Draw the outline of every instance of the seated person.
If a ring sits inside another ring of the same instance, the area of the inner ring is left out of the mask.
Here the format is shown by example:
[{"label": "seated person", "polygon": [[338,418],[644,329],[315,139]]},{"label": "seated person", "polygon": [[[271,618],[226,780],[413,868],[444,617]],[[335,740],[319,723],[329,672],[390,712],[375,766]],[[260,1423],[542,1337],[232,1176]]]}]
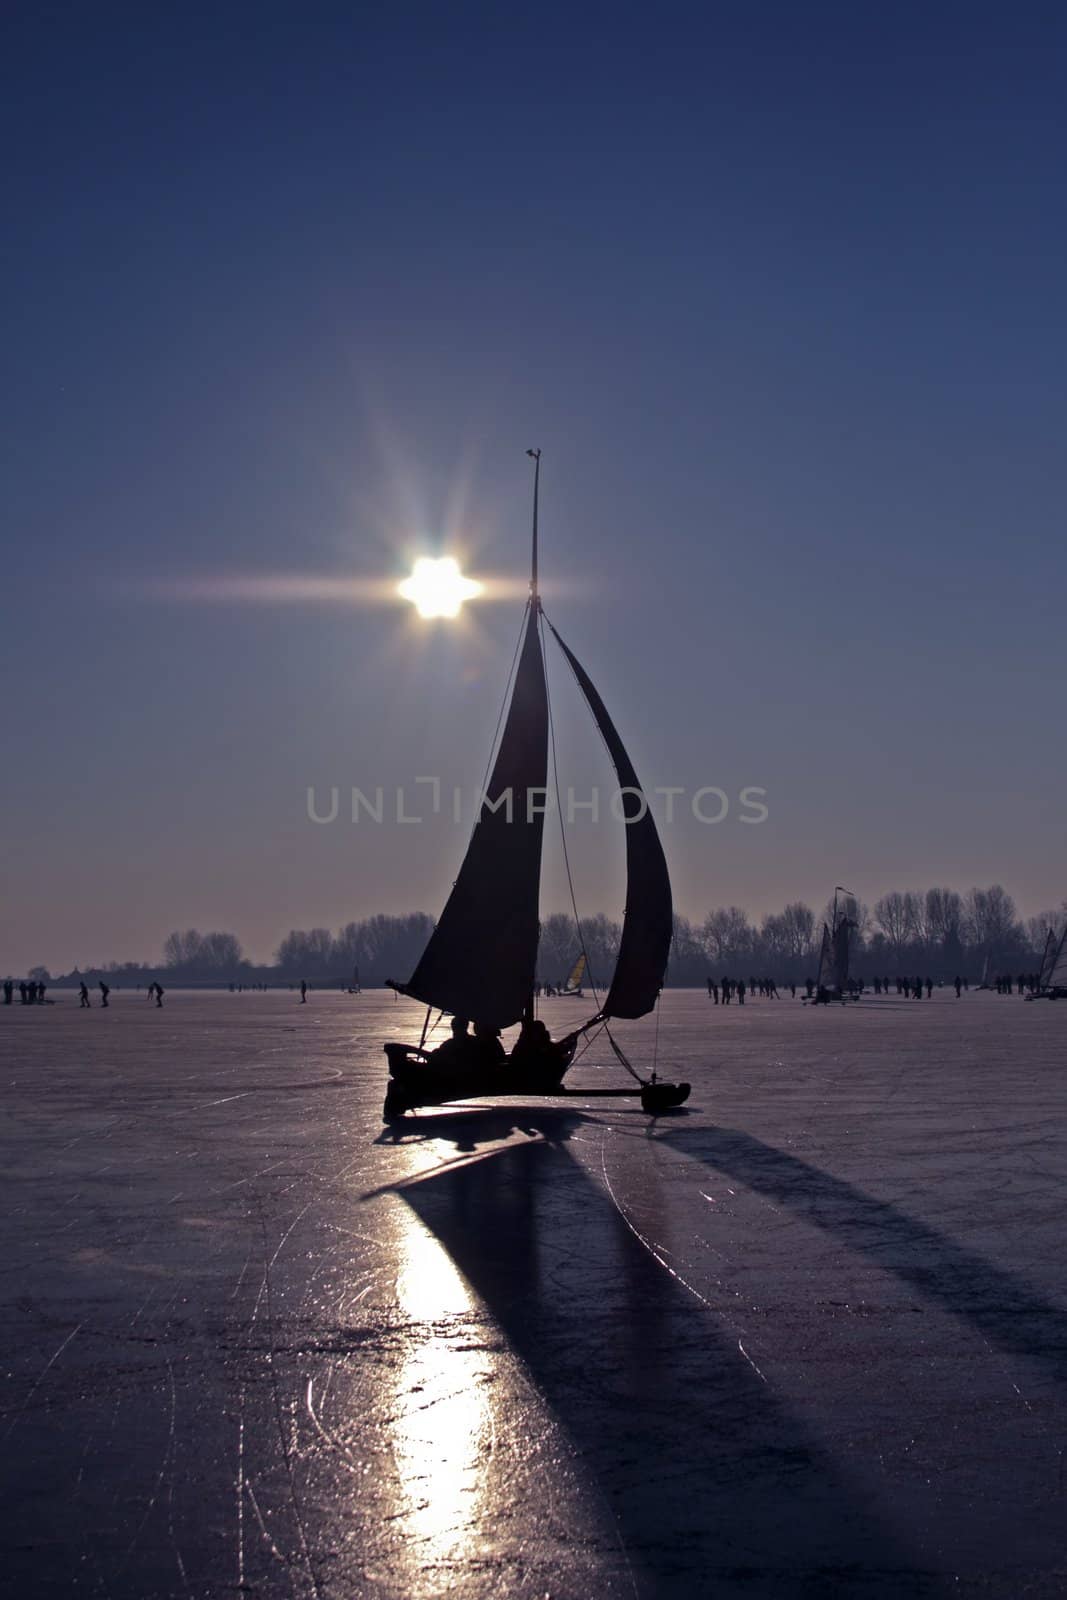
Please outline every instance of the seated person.
[{"label": "seated person", "polygon": [[570,1055],[577,1037],[577,1033],[572,1033],[554,1042],[546,1025],[538,1019],[524,1016],[521,1024],[519,1036],[511,1052],[510,1061],[519,1066],[540,1063],[559,1064]]},{"label": "seated person", "polygon": [[518,1064],[544,1059],[552,1053],[553,1045],[549,1031],[542,1021],[529,1017],[524,1017],[521,1024],[519,1036],[511,1050],[510,1060]]},{"label": "seated person", "polygon": [[476,1042],[468,1032],[469,1019],[456,1016],[451,1021],[451,1037],[429,1054],[428,1061],[439,1067],[453,1069],[469,1065],[476,1058]]},{"label": "seated person", "polygon": [[500,1038],[500,1029],[488,1023],[476,1021],[474,1025],[473,1054],[475,1060],[484,1065],[496,1065],[506,1060],[506,1053]]}]

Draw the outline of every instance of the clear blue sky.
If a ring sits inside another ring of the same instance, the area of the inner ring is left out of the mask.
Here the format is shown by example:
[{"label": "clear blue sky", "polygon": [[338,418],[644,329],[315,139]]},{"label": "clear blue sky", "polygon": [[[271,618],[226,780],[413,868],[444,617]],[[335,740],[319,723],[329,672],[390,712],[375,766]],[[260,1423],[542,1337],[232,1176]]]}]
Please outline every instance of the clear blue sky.
[{"label": "clear blue sky", "polygon": [[[890,887],[1002,880],[1032,912],[1065,893],[1063,732],[1065,251],[1064,160],[1067,13],[1058,5],[752,3],[675,6],[12,6],[5,18],[4,497],[0,640],[5,705],[0,970],[156,954],[172,926],[229,927],[260,957],[290,928],[442,903],[463,843],[454,826],[315,828],[304,819],[306,785],[404,783],[426,772],[472,786],[480,776],[518,623],[519,602],[481,604],[465,627],[421,628],[393,604],[203,602],[159,594],[152,584],[286,574],[396,581],[419,549],[459,548],[474,572],[525,575],[530,444],[544,448],[543,557],[554,620],[597,680],[647,784],[766,786],[771,817],[763,827],[678,825],[664,836],[681,911],[735,901],[761,913],[799,896],[821,905],[836,881],[871,897]],[[621,910],[615,841],[583,840],[582,909]],[[596,764],[567,722],[565,741],[583,780]]]}]

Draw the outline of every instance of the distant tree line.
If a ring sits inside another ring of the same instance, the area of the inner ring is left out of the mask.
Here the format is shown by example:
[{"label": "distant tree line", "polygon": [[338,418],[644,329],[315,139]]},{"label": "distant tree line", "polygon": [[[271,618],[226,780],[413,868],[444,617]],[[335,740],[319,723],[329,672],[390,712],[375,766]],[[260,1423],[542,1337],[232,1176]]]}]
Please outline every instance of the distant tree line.
[{"label": "distant tree line", "polygon": [[[1067,903],[1022,922],[1011,895],[1000,885],[972,889],[963,895],[947,887],[887,893],[872,905],[844,896],[837,909],[852,922],[850,967],[856,976],[979,977],[988,957],[991,972],[1030,970],[1039,963],[1049,928],[1063,929]],[[692,976],[703,963],[704,973],[767,976],[790,981],[814,974],[824,923],[831,923],[834,905],[830,901],[818,917],[804,903],[796,902],[754,924],[740,907],[715,908],[699,927],[677,918],[670,981],[681,984],[699,981]]]},{"label": "distant tree line", "polygon": [[[1012,898],[1000,884],[963,893],[944,887],[888,893],[871,905],[849,898],[838,907],[852,921],[852,971],[859,976],[977,977],[988,958],[992,972],[1032,970],[1040,960],[1048,927],[1062,928],[1067,904],[1023,922]],[[274,982],[349,985],[358,971],[361,984],[380,985],[388,978],[405,979],[413,972],[435,923],[429,915],[418,912],[402,915],[379,914],[346,924],[335,933],[325,928],[290,931],[280,943],[273,964],[259,965],[246,961],[238,938],[227,932],[176,931],[165,939],[161,965],[114,962],[52,980],[43,967],[30,974],[62,983],[101,975],[118,984],[226,985],[230,983]],[[667,986],[701,986],[709,975],[772,976],[777,980],[798,981],[814,974],[824,923],[832,918],[832,903],[819,914],[798,900],[754,923],[740,906],[713,908],[700,923],[676,915],[667,975]],[[580,937],[572,916],[554,912],[542,922],[537,975],[542,982],[561,983],[583,948],[588,957],[588,984],[605,985],[617,958],[622,926],[601,913],[580,920]]]}]

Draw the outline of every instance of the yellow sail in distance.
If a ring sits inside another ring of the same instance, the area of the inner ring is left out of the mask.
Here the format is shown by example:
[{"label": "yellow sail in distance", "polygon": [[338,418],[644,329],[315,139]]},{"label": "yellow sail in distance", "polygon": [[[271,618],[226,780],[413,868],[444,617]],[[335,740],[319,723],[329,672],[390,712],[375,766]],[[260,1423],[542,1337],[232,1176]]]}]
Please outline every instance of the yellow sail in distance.
[{"label": "yellow sail in distance", "polygon": [[577,959],[564,985],[564,992],[580,989],[586,965],[587,956],[583,952]]}]

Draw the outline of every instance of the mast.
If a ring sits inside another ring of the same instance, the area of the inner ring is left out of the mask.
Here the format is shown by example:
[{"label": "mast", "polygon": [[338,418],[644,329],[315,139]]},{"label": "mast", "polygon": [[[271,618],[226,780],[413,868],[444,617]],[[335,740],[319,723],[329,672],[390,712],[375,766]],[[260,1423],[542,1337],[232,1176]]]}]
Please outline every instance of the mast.
[{"label": "mast", "polygon": [[530,591],[531,608],[536,612],[540,610],[540,602],[538,588],[538,506],[539,474],[541,449],[528,449],[526,453],[535,461],[533,500],[532,540],[532,557]]},{"label": "mast", "polygon": [[539,937],[539,896],[544,810],[532,797],[546,795],[549,732],[546,678],[540,632],[540,603],[537,584],[537,522],[540,450],[527,451],[535,463],[530,596],[507,715],[475,826],[452,891],[410,981],[395,988],[430,1006],[498,1028],[507,1027],[531,1012]]}]

